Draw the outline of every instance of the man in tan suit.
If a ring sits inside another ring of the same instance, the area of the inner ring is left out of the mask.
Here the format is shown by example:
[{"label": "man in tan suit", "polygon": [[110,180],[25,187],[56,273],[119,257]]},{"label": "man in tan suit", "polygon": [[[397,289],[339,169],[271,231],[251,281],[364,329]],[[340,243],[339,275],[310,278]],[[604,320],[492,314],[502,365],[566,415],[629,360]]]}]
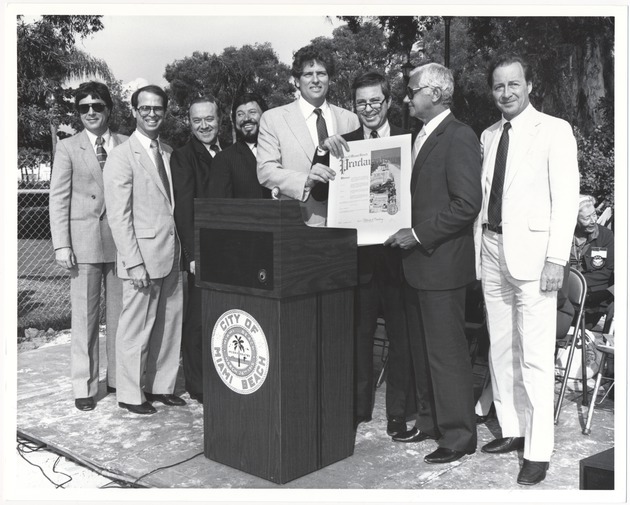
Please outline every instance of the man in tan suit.
[{"label": "man in tan suit", "polygon": [[477,275],[481,278],[486,306],[490,345],[489,361],[494,402],[503,436],[481,447],[484,453],[500,454],[523,449],[523,464],[516,481],[522,485],[535,485],[545,478],[553,448],[554,356],[556,325],[557,291],[562,287],[565,267],[568,259],[578,206],[579,180],[576,143],[571,127],[566,121],[539,112],[528,102],[533,80],[531,67],[518,55],[505,55],[496,59],[489,69],[488,80],[495,103],[503,118],[482,133],[481,140],[483,158],[482,175],[483,204],[475,225],[475,243],[477,262]]},{"label": "man in tan suit", "polygon": [[314,199],[310,192],[318,182],[327,183],[334,175],[334,171],[322,164],[312,165],[317,149],[329,135],[344,134],[356,130],[360,125],[356,114],[328,103],[326,99],[330,78],[334,73],[334,62],[331,55],[323,53],[313,46],[306,46],[297,51],[294,56],[292,71],[294,82],[300,93],[299,99],[289,104],[266,111],[261,118],[257,149],[257,171],[260,184],[272,190],[278,188],[280,197],[294,199],[301,202],[304,221],[311,226],[324,226],[327,215],[327,201]]},{"label": "man in tan suit", "polygon": [[106,211],[103,186],[103,167],[108,152],[128,138],[110,131],[108,125],[113,103],[107,86],[97,82],[87,82],[79,85],[74,102],[85,130],[57,143],[51,180],[50,199],[50,222],[56,263],[69,270],[71,279],[72,330],[71,347],[71,377],[76,409],[91,410],[95,408],[95,397],[98,391],[99,369],[99,331],[101,286],[104,282],[106,297],[106,318],[107,390],[112,393],[116,387],[115,360],[115,338],[122,301],[122,286],[114,271],[115,249]]},{"label": "man in tan suit", "polygon": [[184,406],[186,401],[173,394],[179,365],[182,319],[182,276],[179,268],[180,244],[175,225],[172,186],[169,163],[172,148],[160,141],[159,135],[168,101],[166,93],[157,86],[150,85],[139,89],[132,95],[131,101],[137,128],[128,141],[114,149],[108,159],[105,170],[105,194],[113,237],[117,247],[117,275],[123,279],[123,304],[117,335],[117,397],[120,407],[137,414],[152,414],[157,412],[150,402],[158,401],[168,405]]}]

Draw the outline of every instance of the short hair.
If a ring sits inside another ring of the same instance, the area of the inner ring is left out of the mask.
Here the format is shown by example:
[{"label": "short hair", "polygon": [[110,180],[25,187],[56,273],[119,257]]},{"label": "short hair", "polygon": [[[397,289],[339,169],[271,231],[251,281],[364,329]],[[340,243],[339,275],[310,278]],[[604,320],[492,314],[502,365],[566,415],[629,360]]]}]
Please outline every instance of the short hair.
[{"label": "short hair", "polygon": [[291,72],[292,76],[297,79],[301,76],[304,66],[310,62],[315,61],[323,65],[331,78],[334,74],[335,70],[335,64],[334,59],[331,53],[327,52],[322,48],[319,48],[314,45],[308,45],[298,50],[294,55]]},{"label": "short hair", "polygon": [[579,210],[581,211],[582,207],[583,207],[591,205],[594,207],[596,206],[596,201],[594,197],[590,195],[580,194],[579,197]]},{"label": "short hair", "polygon": [[236,112],[239,106],[252,102],[256,102],[259,106],[262,112],[268,111],[268,106],[262,97],[256,93],[251,92],[247,92],[238,96],[234,101],[232,108],[232,120],[235,121]]},{"label": "short hair", "polygon": [[206,94],[197,97],[192,100],[189,104],[188,109],[188,116],[190,116],[190,110],[193,105],[200,103],[208,103],[215,104],[217,112],[217,117],[221,119],[221,109],[219,101],[211,94]]},{"label": "short hair", "polygon": [[493,78],[493,74],[496,69],[501,66],[506,66],[515,63],[519,63],[523,69],[526,82],[529,83],[533,82],[533,71],[530,65],[519,55],[512,53],[506,53],[508,54],[503,54],[496,57],[492,60],[488,68],[487,78],[488,86],[492,88]]},{"label": "short hair", "polygon": [[78,111],[79,102],[89,96],[101,100],[105,103],[107,108],[111,111],[113,107],[113,102],[108,87],[102,83],[94,81],[90,81],[83,83],[79,86],[75,95],[75,106]]},{"label": "short hair", "polygon": [[360,75],[354,79],[351,89],[353,102],[355,101],[357,89],[365,87],[380,85],[383,94],[386,100],[390,99],[391,93],[389,80],[382,74],[376,71],[369,71]]},{"label": "short hair", "polygon": [[449,105],[453,102],[454,86],[454,78],[450,69],[438,63],[427,63],[412,70],[410,77],[419,73],[419,80],[424,80],[424,85],[434,88],[440,89],[442,93],[441,103],[444,105]]},{"label": "short hair", "polygon": [[166,109],[168,104],[168,96],[164,90],[160,87],[156,85],[148,85],[143,87],[136,90],[132,95],[131,100],[131,104],[134,109],[137,109],[138,100],[140,93],[145,92],[151,93],[157,95],[161,97],[164,109]]}]

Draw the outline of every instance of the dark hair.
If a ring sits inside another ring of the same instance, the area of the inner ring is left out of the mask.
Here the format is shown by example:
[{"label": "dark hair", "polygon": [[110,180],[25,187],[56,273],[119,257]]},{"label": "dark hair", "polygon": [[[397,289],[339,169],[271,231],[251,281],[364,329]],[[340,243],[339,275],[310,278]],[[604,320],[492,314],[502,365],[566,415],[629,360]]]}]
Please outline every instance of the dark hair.
[{"label": "dark hair", "polygon": [[313,45],[308,45],[298,50],[294,55],[291,73],[294,78],[298,79],[301,75],[305,65],[313,61],[316,61],[324,66],[329,76],[332,77],[335,71],[335,65],[333,56],[329,53],[325,53],[323,49],[318,48]]},{"label": "dark hair", "polygon": [[507,54],[499,55],[492,60],[488,69],[487,80],[489,87],[492,87],[493,78],[493,74],[497,67],[509,65],[513,63],[519,63],[523,69],[525,78],[527,83],[533,82],[533,72],[531,67],[520,55],[509,53]]},{"label": "dark hair", "polygon": [[113,102],[107,86],[103,83],[92,81],[84,82],[79,86],[75,95],[75,107],[78,109],[79,102],[89,96],[93,98],[102,100],[106,105],[107,108],[111,111],[113,107]]},{"label": "dark hair", "polygon": [[351,91],[352,89],[352,100],[355,101],[357,89],[365,87],[380,85],[384,96],[387,101],[391,95],[390,85],[387,78],[379,72],[375,71],[369,71],[355,78],[352,84]]},{"label": "dark hair", "polygon": [[240,95],[235,99],[232,108],[232,120],[235,120],[236,111],[239,106],[252,102],[256,102],[259,106],[262,112],[268,111],[268,106],[261,96],[256,93],[247,92]]},{"label": "dark hair", "polygon": [[217,116],[220,120],[221,116],[221,110],[220,105],[217,99],[211,94],[205,94],[207,95],[202,95],[195,98],[189,103],[188,112],[190,116],[190,108],[194,105],[200,103],[208,103],[215,104],[217,112]]},{"label": "dark hair", "polygon": [[138,102],[138,98],[141,92],[146,92],[151,93],[160,96],[162,100],[162,104],[165,110],[168,104],[168,96],[164,90],[160,87],[156,85],[148,85],[143,87],[136,90],[133,94],[131,98],[131,104],[134,109],[137,109]]}]

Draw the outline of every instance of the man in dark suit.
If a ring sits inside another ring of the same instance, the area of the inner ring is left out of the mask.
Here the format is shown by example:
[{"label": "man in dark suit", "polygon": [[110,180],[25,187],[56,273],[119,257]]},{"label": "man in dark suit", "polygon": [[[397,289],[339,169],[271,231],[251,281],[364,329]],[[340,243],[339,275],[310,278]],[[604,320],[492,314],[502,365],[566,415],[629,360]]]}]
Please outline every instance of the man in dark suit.
[{"label": "man in dark suit", "polygon": [[472,225],[481,207],[481,159],[479,141],[471,128],[455,119],[450,110],[455,83],[451,71],[439,64],[431,63],[413,70],[405,99],[412,115],[422,120],[424,125],[414,142],[414,164],[411,183],[412,199],[412,229],[400,229],[384,243],[402,249],[408,322],[418,404],[418,419],[413,429],[392,439],[402,442],[419,442],[430,438],[438,441],[438,449],[424,457],[426,463],[448,463],[475,452],[477,439],[474,413],[472,372],[464,330],[466,285],[475,280],[475,259]]},{"label": "man in dark suit", "polygon": [[[406,319],[404,307],[400,250],[380,245],[358,247],[358,285],[356,301],[355,370],[355,425],[371,420],[374,401],[373,354],[373,345],[379,310],[382,306],[389,343],[386,399],[387,433],[391,436],[406,431],[406,415],[415,411],[413,395],[409,396],[413,389]],[[358,129],[346,134],[328,137],[322,148],[330,151],[337,157],[343,157],[343,149],[347,149],[347,141],[352,141],[409,134],[409,132],[390,124],[387,118],[392,99],[388,80],[378,72],[368,72],[355,79],[352,85],[353,103],[361,125]],[[313,197],[325,199],[328,184],[319,183],[313,190]],[[328,160],[316,158],[315,162],[327,164]]]},{"label": "man in dark suit", "polygon": [[261,97],[254,93],[245,93],[235,99],[232,109],[232,118],[238,139],[236,143],[219,153],[213,161],[209,187],[209,196],[219,198],[271,198],[271,190],[260,185],[257,177],[256,162],[257,143],[260,119],[263,112],[267,110],[267,105]]},{"label": "man in dark suit", "polygon": [[168,96],[159,86],[149,85],[139,89],[130,97],[137,128],[129,139],[112,150],[104,170],[104,189],[112,233],[117,249],[117,275],[123,279],[123,304],[117,334],[117,397],[119,406],[135,414],[150,415],[157,411],[150,403],[157,401],[169,406],[184,406],[186,402],[174,394],[178,370],[181,341],[183,292],[180,265],[180,243],[175,226],[169,162],[172,149],[160,140],[159,135],[168,103]]},{"label": "man in dark suit", "polygon": [[108,125],[113,103],[108,88],[102,83],[88,82],[79,85],[74,102],[85,130],[57,144],[51,180],[50,197],[50,218],[52,239],[57,264],[69,271],[71,280],[72,329],[71,350],[71,376],[76,409],[91,410],[95,408],[95,398],[98,392],[99,368],[99,319],[101,285],[105,284],[106,308],[107,389],[110,393],[116,390],[115,363],[115,339],[122,302],[122,284],[115,274],[115,262],[116,250],[107,217],[103,186],[103,168],[108,152],[128,138],[110,131]]},{"label": "man in dark suit", "polygon": [[195,284],[194,231],[194,198],[208,198],[210,194],[210,176],[214,158],[220,150],[217,140],[220,122],[220,105],[212,95],[194,99],[189,108],[189,119],[192,135],[188,143],[173,152],[170,163],[172,173],[175,204],[175,220],[182,247],[183,269],[188,272],[187,283],[187,302],[182,333],[182,355],[186,389],[192,398],[203,403],[202,333],[201,310],[201,291]]}]

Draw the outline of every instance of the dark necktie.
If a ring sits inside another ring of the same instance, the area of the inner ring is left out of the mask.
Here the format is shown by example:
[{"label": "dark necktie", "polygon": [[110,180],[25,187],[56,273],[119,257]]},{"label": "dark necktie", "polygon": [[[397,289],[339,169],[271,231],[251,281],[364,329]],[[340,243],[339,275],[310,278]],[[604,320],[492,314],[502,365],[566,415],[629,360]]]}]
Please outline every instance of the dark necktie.
[{"label": "dark necktie", "polygon": [[171,202],[170,188],[170,184],[167,176],[164,164],[161,154],[158,149],[158,144],[157,140],[153,139],[150,145],[150,151],[159,176],[163,184],[165,189],[168,196],[169,202]]},{"label": "dark necktie", "polygon": [[316,126],[318,138],[318,145],[321,146],[324,140],[328,137],[328,133],[326,124],[321,108],[315,108],[313,112],[317,115]]},{"label": "dark necktie", "polygon": [[509,145],[509,136],[508,132],[511,127],[510,123],[506,122],[504,126],[497,150],[489,203],[488,208],[488,225],[500,227],[502,219],[502,206],[503,190],[505,175],[507,157]]},{"label": "dark necktie", "polygon": [[211,144],[210,146],[210,150],[214,152],[215,154],[219,152],[220,150],[219,146],[216,144]]},{"label": "dark necktie", "polygon": [[103,146],[104,140],[102,136],[98,136],[96,140],[96,153],[97,159],[102,170],[107,159],[107,153]]},{"label": "dark necktie", "polygon": [[377,131],[376,130],[372,130],[370,134],[370,137],[373,138],[379,138],[379,135]]}]

